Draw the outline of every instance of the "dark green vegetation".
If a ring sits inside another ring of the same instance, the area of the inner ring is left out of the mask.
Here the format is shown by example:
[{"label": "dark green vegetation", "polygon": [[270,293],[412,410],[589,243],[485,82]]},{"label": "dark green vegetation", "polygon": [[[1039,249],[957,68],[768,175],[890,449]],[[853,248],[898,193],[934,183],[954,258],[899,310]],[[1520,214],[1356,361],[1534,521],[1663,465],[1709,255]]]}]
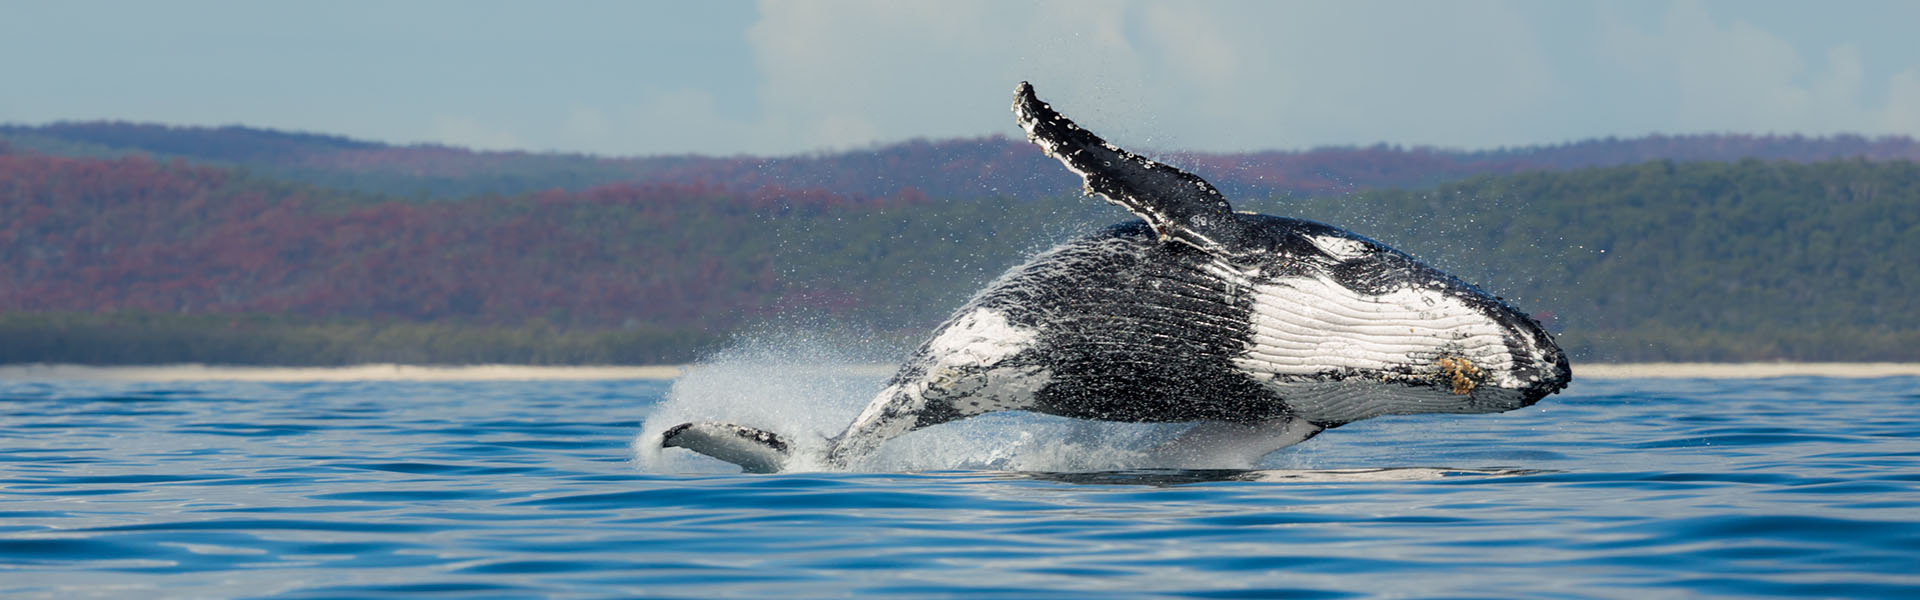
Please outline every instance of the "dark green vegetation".
[{"label": "dark green vegetation", "polygon": [[1380,191],[1345,199],[1320,198],[1298,203],[1296,213],[1368,233],[1547,317],[1551,329],[1565,328],[1562,342],[1576,358],[1618,361],[1681,360],[1920,361],[1920,214],[1920,169],[1911,162],[1838,161],[1804,165],[1747,160],[1735,163],[1657,161],[1634,166],[1470,179],[1423,191]]},{"label": "dark green vegetation", "polygon": [[724,341],[715,333],[687,329],[665,330],[649,327],[595,330],[569,330],[536,320],[513,326],[340,319],[310,319],[280,316],[117,312],[105,314],[73,313],[0,313],[0,363],[156,364],[186,362],[250,365],[311,365],[330,366],[375,363],[426,364],[670,364],[688,361]]},{"label": "dark green vegetation", "polygon": [[[836,330],[889,347],[913,343],[994,274],[1053,242],[1130,217],[1118,208],[1072,194],[1075,183],[1054,164],[1004,140],[907,144],[864,152],[773,160],[682,158],[608,160],[554,155],[483,154],[442,148],[397,148],[337,138],[244,130],[179,130],[146,126],[77,126],[0,130],[0,362],[331,364],[365,362],[654,363],[693,360],[746,328]],[[1326,221],[1398,247],[1537,312],[1579,360],[1920,360],[1920,170],[1907,160],[1911,140],[1803,139],[1787,138],[1702,138],[1608,140],[1546,149],[1475,154],[1381,148],[1251,156],[1235,171],[1226,157],[1189,157],[1185,165],[1236,190],[1240,208]],[[1581,163],[1540,158],[1580,156],[1605,164],[1651,149],[1695,159],[1705,146],[1794,159],[1846,151],[1890,160],[1671,162],[1553,171]],[[1384,186],[1453,180],[1413,192]]]},{"label": "dark green vegetation", "polygon": [[[0,143],[24,152],[73,157],[112,158],[136,154],[164,162],[178,158],[195,165],[237,169],[267,178],[409,199],[455,200],[483,194],[510,196],[559,189],[578,191],[615,183],[723,186],[740,191],[771,187],[825,191],[852,197],[886,197],[914,190],[936,198],[1008,197],[1037,199],[1077,187],[1078,181],[1024,141],[997,136],[970,140],[914,141],[861,151],[765,158],[681,156],[622,158],[522,152],[479,152],[440,146],[394,146],[336,136],[282,132],[234,126],[214,128],[104,122],[79,122],[34,126],[0,125]],[[1472,176],[1635,164],[1652,160],[1731,161],[1747,158],[1809,162],[1847,158],[1920,161],[1920,143],[1907,137],[1697,135],[1591,140],[1558,145],[1479,151],[1389,146],[1318,148],[1309,151],[1174,155],[1172,162],[1190,167],[1235,198],[1340,194],[1366,189],[1424,187]]]}]

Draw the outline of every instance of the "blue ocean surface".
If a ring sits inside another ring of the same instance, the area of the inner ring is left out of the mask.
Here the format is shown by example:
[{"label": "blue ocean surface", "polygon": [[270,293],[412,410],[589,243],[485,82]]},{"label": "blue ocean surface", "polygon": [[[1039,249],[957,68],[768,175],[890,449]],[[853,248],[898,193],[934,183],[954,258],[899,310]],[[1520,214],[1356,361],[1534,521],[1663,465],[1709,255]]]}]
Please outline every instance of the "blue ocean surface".
[{"label": "blue ocean surface", "polygon": [[[360,598],[410,596],[501,598],[638,597],[679,598],[1002,596],[1234,598],[1249,597],[1920,597],[1920,377],[1790,379],[1583,379],[1537,406],[1504,414],[1391,417],[1351,424],[1270,456],[1252,471],[1172,471],[1130,465],[1131,449],[1165,433],[1008,413],[908,435],[860,471],[750,475],[681,451],[635,453],[650,432],[712,403],[700,380],[319,383],[0,381],[0,598],[177,597]],[[844,422],[879,382],[863,374],[767,395],[831,391],[831,403],[739,403],[737,418],[812,431]]]}]

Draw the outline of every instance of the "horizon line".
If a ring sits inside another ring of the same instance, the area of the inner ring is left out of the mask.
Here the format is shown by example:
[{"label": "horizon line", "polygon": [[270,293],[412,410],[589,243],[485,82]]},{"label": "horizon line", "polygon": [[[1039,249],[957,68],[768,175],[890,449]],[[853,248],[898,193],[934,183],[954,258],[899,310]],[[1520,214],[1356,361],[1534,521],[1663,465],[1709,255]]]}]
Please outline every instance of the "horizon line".
[{"label": "horizon line", "polygon": [[[105,118],[89,120],[64,119],[40,123],[0,122],[0,133],[28,131],[35,132],[66,126],[114,126],[209,132],[234,131],[288,138],[316,138],[386,149],[454,151],[475,155],[573,157],[598,160],[642,160],[666,158],[750,159],[771,160],[871,153],[905,145],[998,142],[1021,146],[1028,145],[1002,132],[943,138],[919,136],[843,148],[824,148],[781,154],[713,154],[696,152],[617,155],[554,149],[486,149],[428,141],[402,142],[376,140],[318,131],[273,128],[237,123],[217,125],[170,123]],[[1870,143],[1916,143],[1916,137],[1904,134],[1871,135],[1852,132],[1819,134],[1770,132],[1758,133],[1724,131],[1716,132],[1671,133],[1652,132],[1636,135],[1611,135],[1514,146],[1500,146],[1483,148],[1386,142],[1320,145],[1299,149],[1274,148],[1226,152],[1185,150],[1146,147],[1157,155],[1200,157],[1249,156],[1280,154],[1306,155],[1320,152],[1389,149],[1399,152],[1451,154],[1509,154],[1597,143],[1631,142],[1640,140],[1730,137],[1762,140],[1815,141],[1859,140]]]}]

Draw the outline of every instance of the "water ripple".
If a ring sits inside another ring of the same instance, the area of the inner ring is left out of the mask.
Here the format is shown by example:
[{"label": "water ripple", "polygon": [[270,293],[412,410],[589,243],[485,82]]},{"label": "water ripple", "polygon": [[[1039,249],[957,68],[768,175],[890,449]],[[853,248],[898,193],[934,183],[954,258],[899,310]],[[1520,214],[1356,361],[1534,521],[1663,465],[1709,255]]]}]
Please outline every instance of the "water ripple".
[{"label": "water ripple", "polygon": [[[920,472],[747,475],[724,471],[645,472],[628,462],[628,445],[669,389],[662,382],[417,383],[0,383],[0,596],[27,598],[122,596],[321,598],[418,596],[743,598],[848,596],[1301,597],[1647,597],[1740,596],[1915,597],[1920,591],[1920,462],[1920,378],[1587,381],[1539,406],[1502,415],[1395,417],[1355,423],[1270,457],[1251,471],[1140,470],[995,472],[940,466]],[[980,421],[936,444],[905,442],[921,461],[929,447],[987,454],[1028,427],[1088,435],[1069,426],[1015,417]]]}]

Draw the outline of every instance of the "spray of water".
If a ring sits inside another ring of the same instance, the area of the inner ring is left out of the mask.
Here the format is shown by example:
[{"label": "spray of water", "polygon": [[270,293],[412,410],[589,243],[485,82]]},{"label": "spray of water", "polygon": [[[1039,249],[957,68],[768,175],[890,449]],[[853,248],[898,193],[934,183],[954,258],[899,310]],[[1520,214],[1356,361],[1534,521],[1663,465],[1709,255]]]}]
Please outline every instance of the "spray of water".
[{"label": "spray of water", "polygon": [[661,449],[660,443],[665,430],[681,423],[703,421],[731,423],[777,432],[796,446],[796,456],[817,455],[828,437],[836,434],[851,421],[884,378],[886,368],[864,364],[858,352],[848,352],[845,343],[835,344],[802,334],[755,334],[691,367],[670,389],[664,402],[650,414],[634,444],[636,460],[642,469],[657,472],[732,472],[738,468],[679,449]]},{"label": "spray of water", "polygon": [[[816,457],[823,456],[827,439],[838,434],[880,390],[893,367],[872,363],[863,348],[849,347],[849,341],[822,342],[822,336],[790,333],[755,335],[689,369],[671,388],[665,400],[648,417],[634,444],[636,462],[643,471],[670,473],[737,473],[738,467],[680,449],[661,449],[662,432],[681,423],[699,421],[734,423],[777,432],[796,448],[790,470],[826,470]],[[1163,425],[1093,422],[1020,412],[1007,412],[984,415],[917,431],[888,442],[877,452],[849,466],[850,470],[877,472],[964,470],[1074,472],[1159,468],[1150,450],[1183,431],[1184,424]]]}]

